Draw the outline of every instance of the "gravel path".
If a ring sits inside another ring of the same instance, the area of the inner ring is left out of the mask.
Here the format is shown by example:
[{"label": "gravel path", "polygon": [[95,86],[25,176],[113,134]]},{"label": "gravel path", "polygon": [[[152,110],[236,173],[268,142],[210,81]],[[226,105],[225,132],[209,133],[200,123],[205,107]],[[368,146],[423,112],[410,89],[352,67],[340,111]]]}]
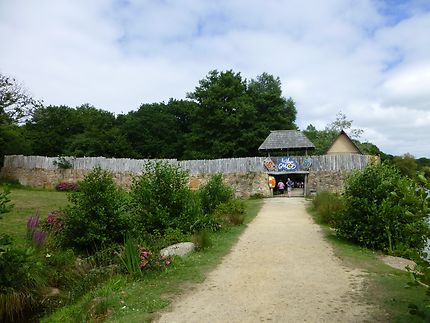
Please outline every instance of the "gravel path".
[{"label": "gravel path", "polygon": [[324,240],[319,228],[312,220],[306,211],[306,201],[301,198],[267,198],[260,212],[254,221],[250,224],[230,253],[214,271],[209,274],[205,281],[194,289],[179,297],[166,312],[163,313],[157,322],[336,322],[366,322],[368,308],[359,302],[364,273],[352,271],[342,265],[339,259],[335,257],[329,244]]}]

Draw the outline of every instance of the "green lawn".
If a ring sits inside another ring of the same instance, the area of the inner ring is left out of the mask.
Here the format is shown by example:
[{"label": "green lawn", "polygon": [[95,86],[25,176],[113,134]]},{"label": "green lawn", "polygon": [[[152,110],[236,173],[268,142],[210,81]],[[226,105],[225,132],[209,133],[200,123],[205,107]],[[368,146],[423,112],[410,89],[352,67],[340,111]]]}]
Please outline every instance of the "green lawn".
[{"label": "green lawn", "polygon": [[[11,188],[11,201],[14,205],[13,209],[9,212],[1,215],[3,217],[0,221],[0,232],[10,234],[18,245],[24,245],[26,230],[26,226],[28,217],[35,214],[38,209],[41,219],[46,218],[47,214],[51,211],[64,207],[67,203],[67,194],[63,192],[59,192],[48,190],[36,190],[24,188]],[[1,185],[0,189],[4,189]]]}]

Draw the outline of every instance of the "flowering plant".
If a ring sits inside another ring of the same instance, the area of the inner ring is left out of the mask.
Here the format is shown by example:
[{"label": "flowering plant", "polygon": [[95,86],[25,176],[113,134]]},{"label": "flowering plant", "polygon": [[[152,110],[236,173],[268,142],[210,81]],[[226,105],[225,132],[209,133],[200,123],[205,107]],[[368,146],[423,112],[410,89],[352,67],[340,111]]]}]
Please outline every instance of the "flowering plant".
[{"label": "flowering plant", "polygon": [[46,220],[43,224],[42,227],[48,231],[52,232],[53,233],[57,233],[63,231],[64,227],[64,222],[61,217],[61,215],[62,215],[60,210],[56,210],[49,213]]},{"label": "flowering plant", "polygon": [[33,242],[36,246],[36,247],[40,247],[45,243],[45,239],[47,234],[47,232],[39,228],[39,211],[37,210],[35,215],[30,215],[27,221],[27,238]]},{"label": "flowering plant", "polygon": [[60,182],[55,187],[56,190],[59,191],[79,191],[79,188],[77,184],[76,183]]}]

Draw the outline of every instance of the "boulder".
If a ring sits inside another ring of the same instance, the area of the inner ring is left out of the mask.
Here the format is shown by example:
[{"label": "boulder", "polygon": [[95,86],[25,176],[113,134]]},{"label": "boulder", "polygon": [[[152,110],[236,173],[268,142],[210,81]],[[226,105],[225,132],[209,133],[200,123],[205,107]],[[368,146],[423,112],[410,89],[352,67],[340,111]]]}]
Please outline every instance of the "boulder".
[{"label": "boulder", "polygon": [[395,268],[403,271],[407,271],[406,267],[408,267],[413,270],[416,264],[414,261],[407,259],[399,257],[390,256],[386,255],[387,256],[383,256],[379,257],[384,263],[393,268]]},{"label": "boulder", "polygon": [[195,246],[194,243],[190,242],[184,242],[176,244],[167,247],[161,250],[160,253],[161,256],[183,256],[187,255],[195,250]]}]

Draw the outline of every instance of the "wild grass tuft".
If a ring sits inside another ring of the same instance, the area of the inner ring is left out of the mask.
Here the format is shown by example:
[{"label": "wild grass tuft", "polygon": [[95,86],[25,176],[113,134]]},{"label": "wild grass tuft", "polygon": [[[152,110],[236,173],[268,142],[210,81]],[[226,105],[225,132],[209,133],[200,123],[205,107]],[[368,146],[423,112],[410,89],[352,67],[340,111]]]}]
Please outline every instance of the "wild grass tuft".
[{"label": "wild grass tuft", "polygon": [[341,197],[337,194],[325,191],[324,191],[317,194],[312,201],[313,206],[317,214],[317,221],[323,224],[334,225],[336,222],[336,218],[339,213],[343,210],[343,202]]}]

